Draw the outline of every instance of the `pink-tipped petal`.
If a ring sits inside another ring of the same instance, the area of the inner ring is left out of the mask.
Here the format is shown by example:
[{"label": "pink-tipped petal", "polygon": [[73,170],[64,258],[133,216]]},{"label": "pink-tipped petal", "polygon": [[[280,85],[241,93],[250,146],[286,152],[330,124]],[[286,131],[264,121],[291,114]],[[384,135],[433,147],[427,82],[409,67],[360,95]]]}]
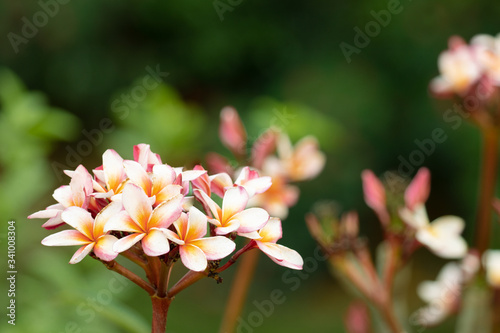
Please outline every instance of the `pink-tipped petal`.
[{"label": "pink-tipped petal", "polygon": [[274,262],[282,266],[297,270],[302,270],[303,266],[303,260],[299,253],[294,250],[288,248],[284,246],[277,244],[271,244],[279,248],[283,259],[280,260],[277,258],[268,255]]},{"label": "pink-tipped petal", "polygon": [[226,190],[226,188],[234,186],[230,176],[226,173],[220,173],[210,177],[210,188],[212,192],[213,192],[220,197],[223,198]]},{"label": "pink-tipped petal", "polygon": [[142,246],[145,254],[149,256],[157,256],[162,255],[170,251],[170,246],[166,234],[159,229],[154,228],[149,230],[148,234],[142,239]]},{"label": "pink-tipped petal", "polygon": [[132,219],[145,230],[147,230],[147,223],[151,215],[152,211],[152,207],[149,201],[148,197],[143,190],[143,189],[132,183],[127,183],[122,193],[122,200],[124,208]]},{"label": "pink-tipped petal", "polygon": [[139,144],[135,146],[134,145],[133,152],[134,160],[140,164],[146,171],[150,165],[152,165],[161,164],[161,160],[158,154],[153,153],[150,148],[150,145],[144,144]]},{"label": "pink-tipped petal", "polygon": [[279,218],[273,217],[268,220],[268,221],[264,227],[259,231],[259,233],[262,238],[261,240],[262,242],[275,243],[280,239],[282,238],[282,228],[281,221]]},{"label": "pink-tipped petal", "polygon": [[182,212],[182,204],[183,196],[179,194],[173,198],[168,201],[162,203],[155,208],[152,213],[147,228],[168,228],[173,222],[179,218]]},{"label": "pink-tipped petal", "polygon": [[274,152],[276,148],[276,144],[279,134],[273,129],[269,129],[263,133],[255,142],[252,148],[252,165],[257,168],[261,169],[266,158]]},{"label": "pink-tipped petal", "polygon": [[79,165],[76,169],[73,175],[69,185],[72,193],[73,201],[74,205],[80,207],[87,208],[90,194],[93,192],[93,184],[92,177],[85,167]]},{"label": "pink-tipped petal", "polygon": [[386,198],[384,186],[371,170],[364,170],[362,173],[363,188],[364,194],[364,198],[367,205],[374,210],[378,211],[386,209]]},{"label": "pink-tipped petal", "polygon": [[118,253],[113,250],[113,245],[119,240],[115,236],[109,235],[104,235],[99,237],[96,242],[93,250],[96,256],[102,260],[109,261],[113,260],[117,257]]},{"label": "pink-tipped petal", "polygon": [[94,221],[89,211],[79,207],[74,206],[66,209],[62,212],[61,217],[63,221],[83,234],[90,239],[93,239],[93,227]]},{"label": "pink-tipped petal", "polygon": [[179,250],[182,263],[184,264],[184,266],[193,271],[204,271],[207,266],[207,259],[204,253],[201,249],[197,247],[192,245],[187,244],[183,246],[180,246],[180,250]]},{"label": "pink-tipped petal", "polygon": [[152,192],[152,183],[150,178],[146,171],[138,162],[128,160],[123,162],[123,165],[125,169],[126,174],[131,182],[139,186],[145,192],[147,196],[151,196]]},{"label": "pink-tipped petal", "polygon": [[266,254],[268,256],[273,259],[278,260],[278,261],[283,260],[283,256],[280,248],[277,244],[271,243],[266,242],[256,241],[256,243],[260,250]]},{"label": "pink-tipped petal", "polygon": [[67,246],[82,245],[92,243],[93,241],[78,231],[76,230],[64,230],[48,236],[43,239],[41,243],[46,246]]},{"label": "pink-tipped petal", "polygon": [[240,222],[240,226],[238,232],[245,233],[255,231],[263,227],[268,221],[270,216],[267,211],[261,208],[251,208],[244,210],[237,214],[232,217]]},{"label": "pink-tipped petal", "polygon": [[413,209],[416,205],[420,204],[424,204],[427,200],[430,192],[430,171],[426,168],[420,168],[416,175],[410,184],[407,188],[405,192],[405,203],[409,209]]},{"label": "pink-tipped petal", "polygon": [[249,197],[248,194],[244,188],[240,186],[236,186],[238,187],[233,187],[227,190],[225,194],[223,199],[222,210],[222,220],[225,221],[240,212],[244,210],[248,202]]},{"label": "pink-tipped petal", "polygon": [[207,172],[206,170],[188,170],[182,172],[182,177],[183,181],[192,181],[208,173]]},{"label": "pink-tipped petal", "polygon": [[42,225],[42,227],[48,230],[51,230],[65,224],[61,217],[62,209],[57,215],[52,218],[50,218],[47,222]]},{"label": "pink-tipped petal", "polygon": [[227,256],[235,250],[235,243],[227,238],[222,236],[214,236],[216,237],[211,237],[194,240],[190,243],[203,251],[205,255],[208,260],[218,260],[223,258]]},{"label": "pink-tipped petal", "polygon": [[105,175],[105,179],[109,190],[116,190],[125,178],[125,172],[123,166],[123,159],[114,149],[109,149],[104,152],[103,157],[103,171]]},{"label": "pink-tipped petal", "polygon": [[253,179],[248,181],[242,185],[247,191],[250,197],[255,196],[253,195],[263,193],[266,191],[272,186],[272,178],[267,176],[263,177],[260,177],[256,179]]},{"label": "pink-tipped petal", "polygon": [[91,252],[94,246],[94,243],[90,243],[90,244],[82,246],[81,248],[77,250],[69,262],[71,264],[75,264],[79,262],[86,256]]},{"label": "pink-tipped petal", "polygon": [[56,216],[63,210],[60,209],[46,209],[34,213],[28,216],[28,219],[39,218],[52,218]]},{"label": "pink-tipped petal", "polygon": [[122,238],[115,242],[113,246],[113,251],[119,253],[123,252],[127,250],[133,246],[138,242],[143,239],[146,235],[145,233],[136,233],[129,235]]}]

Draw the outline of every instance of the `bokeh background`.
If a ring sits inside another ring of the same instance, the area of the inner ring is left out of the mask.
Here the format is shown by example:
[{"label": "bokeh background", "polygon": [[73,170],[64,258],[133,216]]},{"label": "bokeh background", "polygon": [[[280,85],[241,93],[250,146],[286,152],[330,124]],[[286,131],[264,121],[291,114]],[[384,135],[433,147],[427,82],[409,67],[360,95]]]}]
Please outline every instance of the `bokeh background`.
[{"label": "bokeh background", "polygon": [[[488,1],[401,1],[401,11],[347,61],[339,45],[344,42],[354,46],[355,26],[364,31],[366,23],[375,20],[370,11],[387,10],[388,1],[288,1],[284,4],[265,1],[94,1],[0,1],[0,165],[1,267],[6,263],[7,220],[14,219],[17,227],[17,326],[7,325],[5,316],[0,323],[1,332],[148,332],[150,319],[149,298],[130,283],[123,291],[109,293],[109,284],[114,275],[89,258],[77,265],[67,265],[74,248],[43,248],[39,241],[51,232],[40,228],[41,220],[26,220],[26,216],[53,203],[51,196],[53,189],[69,181],[61,170],[82,163],[90,169],[99,165],[102,152],[111,147],[127,158],[132,158],[132,145],[146,142],[171,165],[188,167],[203,161],[207,150],[230,156],[219,141],[217,133],[220,109],[233,104],[243,119],[252,139],[269,126],[278,111],[294,116],[280,125],[296,140],[313,133],[327,155],[327,166],[317,179],[300,185],[301,198],[284,223],[284,244],[297,249],[305,258],[313,256],[315,245],[305,227],[304,216],[319,200],[334,200],[341,211],[355,209],[360,213],[362,231],[374,245],[381,239],[377,220],[362,200],[360,172],[367,167],[378,174],[399,168],[401,157],[405,159],[417,148],[415,141],[431,137],[432,129],[442,128],[448,137],[421,163],[432,170],[432,191],[428,207],[431,218],[446,214],[459,215],[467,220],[466,238],[472,239],[476,197],[480,138],[474,127],[464,122],[456,130],[443,120],[443,112],[451,105],[433,100],[428,93],[428,81],[437,74],[437,57],[453,34],[463,35],[467,40],[477,33],[499,33],[498,19],[499,3]],[[351,299],[322,261],[291,282],[284,276],[286,270],[262,256],[243,318],[255,311],[255,303],[269,298],[274,289],[282,290],[286,298],[253,332],[343,332],[342,319]],[[169,314],[168,332],[217,332],[232,277],[231,271],[224,275],[225,284],[217,285],[211,280],[204,281],[178,295]],[[433,279],[444,262],[422,249],[411,264],[408,314],[422,305],[413,288],[423,279]],[[121,94],[129,94],[148,74],[148,68],[168,72],[162,83],[139,100],[127,105]],[[81,146],[88,133],[100,133],[90,148]],[[426,332],[449,332],[455,321],[451,318],[442,329],[430,329]],[[112,119],[113,130],[100,131],[102,119]],[[1,281],[2,308],[7,305],[5,278]]]}]

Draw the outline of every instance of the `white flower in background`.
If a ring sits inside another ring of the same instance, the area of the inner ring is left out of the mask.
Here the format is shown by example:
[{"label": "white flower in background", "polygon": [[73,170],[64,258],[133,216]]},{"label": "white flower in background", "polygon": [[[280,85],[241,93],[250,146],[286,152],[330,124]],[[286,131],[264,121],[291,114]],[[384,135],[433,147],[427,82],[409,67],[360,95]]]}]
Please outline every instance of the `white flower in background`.
[{"label": "white flower in background", "polygon": [[461,292],[463,277],[463,272],[460,266],[455,262],[450,262],[443,267],[439,273],[435,281],[425,281],[420,284],[417,289],[417,293],[422,300],[429,304],[418,310],[415,318],[420,325],[425,326],[433,326],[443,321],[449,315],[456,310]]},{"label": "white flower in background", "polygon": [[459,37],[451,37],[449,43],[449,49],[440,53],[438,60],[438,67],[441,74],[431,81],[430,88],[433,92],[439,95],[456,94],[462,95],[467,93],[473,84],[479,80],[482,74],[482,66],[478,60],[473,48],[468,45]]},{"label": "white flower in background", "polygon": [[448,215],[438,218],[431,222],[429,221],[424,204],[419,204],[412,210],[404,208],[400,211],[400,215],[405,222],[416,230],[415,238],[421,243],[432,251],[436,255],[443,258],[460,258],[464,257],[467,251],[467,242],[460,236],[465,226],[465,222],[460,217]]},{"label": "white flower in background", "polygon": [[471,41],[471,44],[476,52],[478,61],[481,65],[486,75],[492,80],[495,85],[500,85],[500,34],[496,36],[496,37],[484,34],[475,36]]},{"label": "white flower in background", "polygon": [[484,267],[485,267],[487,280],[490,285],[495,288],[500,288],[500,250],[489,250],[484,253],[482,258]]}]

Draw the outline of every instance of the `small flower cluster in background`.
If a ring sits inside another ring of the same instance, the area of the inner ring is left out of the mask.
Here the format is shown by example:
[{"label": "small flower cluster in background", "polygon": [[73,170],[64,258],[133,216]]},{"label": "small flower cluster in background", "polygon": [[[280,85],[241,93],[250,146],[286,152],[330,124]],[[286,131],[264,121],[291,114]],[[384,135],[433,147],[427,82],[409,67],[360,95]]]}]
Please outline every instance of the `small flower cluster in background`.
[{"label": "small flower cluster in background", "polygon": [[[287,217],[289,208],[295,205],[299,197],[299,188],[290,183],[314,179],[322,170],[326,160],[324,153],[320,151],[317,140],[311,136],[304,137],[293,146],[288,135],[272,127],[262,133],[255,141],[251,147],[247,149],[247,134],[243,124],[236,110],[231,107],[225,107],[221,113],[221,121],[219,133],[222,143],[229,149],[240,164],[249,165],[266,179],[270,179],[272,184],[267,191],[262,191],[261,184],[257,184],[255,173],[249,169],[240,175],[247,174],[248,179],[256,191],[251,200],[252,205],[263,207],[272,215],[283,219]],[[215,177],[220,187],[227,187],[232,185],[231,176],[235,176],[239,173],[226,158],[216,153],[210,153],[207,157],[207,162],[210,170],[218,174]],[[241,176],[234,183],[244,186]]]},{"label": "small flower cluster in background", "polygon": [[[425,207],[430,191],[430,171],[422,167],[403,192],[395,192],[391,184],[384,184],[369,170],[363,171],[362,176],[365,203],[376,213],[384,232],[384,239],[377,254],[383,256],[378,267],[372,259],[366,240],[358,235],[359,229],[358,213],[352,212],[346,213],[338,220],[334,209],[326,204],[318,205],[315,214],[309,214],[306,219],[307,225],[311,234],[329,258],[329,262],[334,269],[366,299],[374,306],[392,331],[400,331],[402,327],[398,320],[393,308],[392,293],[395,275],[405,267],[417,249],[425,247],[437,256],[446,259],[459,259],[459,262],[450,262],[445,265],[435,281],[423,281],[418,288],[417,293],[427,305],[414,313],[412,320],[420,326],[434,326],[459,310],[464,289],[472,283],[480,269],[481,261],[478,252],[470,249],[461,234],[466,224],[461,218],[451,215],[440,217],[430,223]],[[489,250],[484,253],[482,260],[490,288],[499,288],[500,250]],[[358,323],[365,310],[359,303],[353,303],[346,316],[346,327],[358,326],[369,327],[368,319],[363,319],[366,323]]]}]

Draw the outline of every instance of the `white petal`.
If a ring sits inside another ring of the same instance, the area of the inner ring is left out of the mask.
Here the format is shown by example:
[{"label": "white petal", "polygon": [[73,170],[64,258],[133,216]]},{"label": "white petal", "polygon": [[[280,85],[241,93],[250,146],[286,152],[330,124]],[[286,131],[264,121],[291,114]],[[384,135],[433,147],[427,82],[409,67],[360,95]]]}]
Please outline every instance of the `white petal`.
[{"label": "white petal", "polygon": [[137,162],[133,161],[125,160],[123,164],[126,174],[132,183],[136,184],[143,189],[147,196],[150,196],[151,194],[152,185],[151,180],[145,169]]},{"label": "white petal", "polygon": [[269,219],[269,215],[267,211],[261,208],[249,208],[233,216],[233,219],[238,220],[241,226],[238,228],[238,232],[242,232],[245,233],[255,231],[265,226]]},{"label": "white petal", "polygon": [[126,251],[147,235],[144,233],[135,233],[130,235],[129,235],[118,240],[113,246],[113,251],[120,253]]},{"label": "white petal", "polygon": [[281,220],[278,218],[272,217],[274,218],[270,218],[266,225],[259,231],[260,236],[262,237],[261,241],[264,242],[275,243],[280,239],[282,238],[282,229]]},{"label": "white petal", "polygon": [[93,239],[93,227],[94,221],[90,213],[86,210],[79,207],[73,206],[64,210],[61,215],[62,220],[86,236],[90,239]]},{"label": "white petal", "polygon": [[226,191],[223,199],[222,210],[222,219],[224,222],[236,214],[244,210],[248,202],[249,197],[248,194],[244,188],[240,186],[230,188]]},{"label": "white petal", "polygon": [[162,203],[155,208],[152,213],[150,219],[148,223],[148,228],[168,228],[173,222],[179,218],[182,212],[182,202],[183,196],[179,194],[173,198],[168,201]]},{"label": "white petal", "polygon": [[76,230],[64,230],[48,236],[43,239],[41,243],[46,246],[69,246],[89,244],[93,241],[78,231]]},{"label": "white petal", "polygon": [[147,226],[147,222],[149,221],[152,211],[152,207],[149,201],[148,197],[143,190],[143,189],[132,183],[127,183],[122,193],[122,200],[124,208],[132,219],[146,231]]},{"label": "white petal", "polygon": [[192,245],[186,244],[188,245],[180,246],[180,255],[182,263],[189,269],[195,271],[204,271],[207,266],[207,260],[205,255],[203,251],[197,247]]},{"label": "white petal", "polygon": [[117,257],[118,253],[113,250],[113,245],[119,240],[115,236],[109,235],[104,235],[99,237],[93,249],[96,256],[105,261],[109,261],[113,260]]},{"label": "white petal", "polygon": [[169,252],[170,248],[168,240],[165,234],[159,229],[154,228],[149,230],[148,234],[142,239],[142,246],[145,254],[152,257],[162,255]]},{"label": "white petal", "polygon": [[216,237],[200,238],[202,239],[193,240],[190,244],[195,246],[202,250],[208,260],[218,260],[223,258],[227,256],[234,251],[235,247],[235,243],[227,238],[222,236],[214,236]]},{"label": "white petal", "polygon": [[90,243],[90,244],[83,246],[74,254],[69,263],[71,264],[75,264],[81,261],[87,254],[91,252],[93,248],[95,243]]}]

